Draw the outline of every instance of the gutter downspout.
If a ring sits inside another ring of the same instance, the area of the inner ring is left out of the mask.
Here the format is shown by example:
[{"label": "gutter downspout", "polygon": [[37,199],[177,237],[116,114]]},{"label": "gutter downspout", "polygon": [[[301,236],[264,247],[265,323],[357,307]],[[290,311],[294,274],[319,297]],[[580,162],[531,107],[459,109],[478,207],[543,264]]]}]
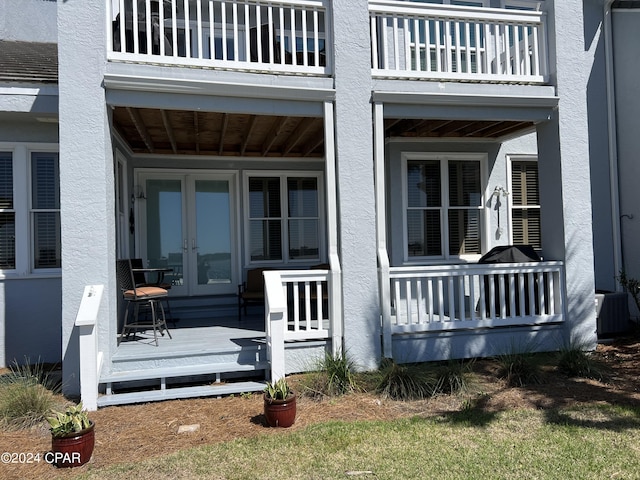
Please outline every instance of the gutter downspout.
[{"label": "gutter downspout", "polygon": [[[607,108],[610,187],[610,193],[614,268],[616,276],[624,267],[624,262],[622,245],[619,186],[618,181],[619,177],[618,166],[616,124],[615,93],[614,79],[613,58],[611,6],[614,0],[606,0],[604,5],[603,22],[605,49],[606,86]],[[616,291],[622,291],[622,286],[616,281]]]}]

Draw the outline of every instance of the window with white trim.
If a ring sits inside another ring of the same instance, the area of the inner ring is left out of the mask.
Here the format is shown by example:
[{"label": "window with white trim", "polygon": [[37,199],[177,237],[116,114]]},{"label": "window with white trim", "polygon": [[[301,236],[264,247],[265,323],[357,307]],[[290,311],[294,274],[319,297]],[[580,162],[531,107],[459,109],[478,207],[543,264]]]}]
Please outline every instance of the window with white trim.
[{"label": "window with white trim", "polygon": [[7,269],[11,270],[16,268],[15,247],[15,210],[13,188],[14,179],[13,172],[13,160],[11,152],[0,152],[0,269]]},{"label": "window with white trim", "polygon": [[535,159],[511,159],[511,227],[512,245],[530,245],[537,250],[541,250],[541,224],[538,173],[538,165]]},{"label": "window with white trim", "polygon": [[321,179],[319,174],[309,174],[305,172],[298,175],[275,175],[269,174],[265,176],[254,174],[249,175],[246,182],[248,219],[247,224],[247,243],[249,262],[273,262],[284,263],[300,261],[319,261],[322,244],[322,237],[320,189]]},{"label": "window with white trim", "polygon": [[0,149],[0,270],[22,273],[47,272],[61,267],[59,167],[58,153],[50,151],[28,151],[23,144],[13,149]]},{"label": "window with white trim", "polygon": [[464,156],[459,157],[453,156],[406,155],[404,163],[405,191],[405,259],[416,260],[423,258],[452,258],[482,254],[484,226],[482,182],[482,163],[480,158]]}]

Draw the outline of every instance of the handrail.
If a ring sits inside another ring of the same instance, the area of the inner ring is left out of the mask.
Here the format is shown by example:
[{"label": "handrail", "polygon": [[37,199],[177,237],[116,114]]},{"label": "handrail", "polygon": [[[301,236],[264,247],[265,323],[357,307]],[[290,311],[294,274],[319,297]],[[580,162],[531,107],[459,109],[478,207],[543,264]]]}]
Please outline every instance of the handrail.
[{"label": "handrail", "polygon": [[163,8],[159,8],[158,0],[106,0],[109,20],[107,46],[108,60],[225,69],[325,76],[330,74],[330,31],[327,23],[329,0],[162,0]]},{"label": "handrail", "polygon": [[384,325],[387,335],[391,334],[470,329],[564,322],[564,267],[562,262],[540,262],[536,263],[491,264],[473,264],[403,267],[391,267],[389,273],[390,291],[391,321]]},{"label": "handrail", "polygon": [[97,410],[97,405],[99,374],[102,367],[102,352],[98,352],[97,333],[96,325],[104,289],[104,285],[86,285],[75,320],[75,325],[79,331],[80,382],[81,398],[84,407],[91,412]]},{"label": "handrail", "polygon": [[334,339],[332,334],[337,327],[333,324],[336,320],[328,307],[331,297],[333,276],[329,270],[314,269],[312,270],[268,270],[263,272],[265,288],[265,325],[267,340],[267,353],[271,366],[271,380],[276,381],[284,376],[286,372],[284,351],[286,342]]},{"label": "handrail", "polygon": [[369,0],[371,29],[372,69],[374,77],[495,82],[528,83],[539,84],[547,81],[548,73],[545,25],[547,15],[543,12],[449,5],[426,4],[391,0]]}]

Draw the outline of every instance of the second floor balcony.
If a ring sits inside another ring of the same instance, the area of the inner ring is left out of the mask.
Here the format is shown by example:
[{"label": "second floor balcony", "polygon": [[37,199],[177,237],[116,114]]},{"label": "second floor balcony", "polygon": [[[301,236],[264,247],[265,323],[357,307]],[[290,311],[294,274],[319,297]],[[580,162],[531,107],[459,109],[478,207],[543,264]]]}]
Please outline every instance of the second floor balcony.
[{"label": "second floor balcony", "polygon": [[[307,76],[333,76],[333,46],[331,19],[340,12],[332,12],[330,0],[106,0],[111,26],[108,42],[108,60],[116,61]],[[372,77],[376,78],[501,83],[544,84],[548,76],[547,43],[544,12],[436,4],[393,0],[369,0]]]}]

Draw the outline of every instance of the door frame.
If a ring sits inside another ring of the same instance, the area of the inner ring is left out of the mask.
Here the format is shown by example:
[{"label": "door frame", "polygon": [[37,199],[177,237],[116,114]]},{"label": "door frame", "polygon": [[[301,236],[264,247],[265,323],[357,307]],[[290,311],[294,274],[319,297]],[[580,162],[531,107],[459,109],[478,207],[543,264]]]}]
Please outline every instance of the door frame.
[{"label": "door frame", "polygon": [[[187,229],[194,229],[193,220],[194,209],[193,199],[188,199],[187,184],[189,178],[212,179],[223,179],[229,182],[231,253],[231,281],[217,292],[206,293],[200,292],[198,286],[190,287],[188,282],[185,282],[185,288],[175,287],[169,291],[175,295],[195,296],[237,293],[237,286],[241,281],[241,259],[242,253],[239,247],[241,236],[241,216],[239,194],[239,170],[195,169],[145,168],[134,168],[133,175],[135,184],[134,191],[145,192],[144,182],[149,178],[181,180],[183,207],[182,215],[183,243],[191,231]],[[134,244],[139,256],[144,258],[146,254],[146,192],[144,197],[136,198],[135,206],[136,226]],[[183,269],[186,269],[184,274],[190,276],[188,262],[183,249]]]}]

